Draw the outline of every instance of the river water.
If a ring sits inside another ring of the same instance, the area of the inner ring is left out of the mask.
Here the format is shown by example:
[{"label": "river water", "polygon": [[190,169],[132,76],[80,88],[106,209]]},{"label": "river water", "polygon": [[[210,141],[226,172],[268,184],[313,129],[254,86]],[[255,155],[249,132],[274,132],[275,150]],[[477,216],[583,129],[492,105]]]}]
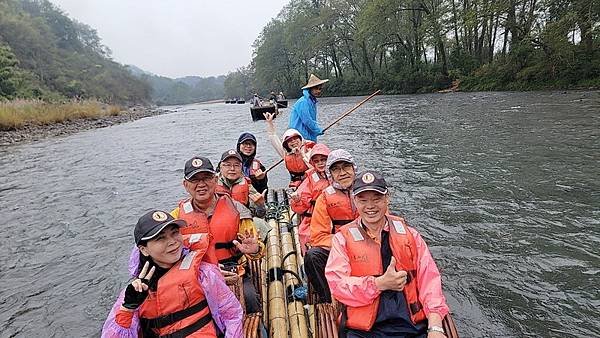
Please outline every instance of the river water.
[{"label": "river water", "polygon": [[[404,216],[426,239],[441,271],[445,293],[462,337],[600,337],[600,328],[600,122],[600,92],[547,92],[539,93],[460,93],[441,95],[378,96],[319,138],[333,149],[342,147],[351,150],[361,167],[381,170],[392,188],[393,209]],[[194,154],[206,155],[216,162],[221,152],[233,146],[242,131],[252,131],[259,137],[258,157],[269,166],[277,157],[266,140],[264,122],[252,123],[247,105],[208,104],[171,107],[177,112],[36,143],[0,147],[0,206],[3,228],[0,238],[0,337],[96,337],[119,290],[127,283],[126,261],[132,244],[132,229],[137,217],[152,207],[170,210],[185,194],[181,184],[183,163]],[[324,126],[361,98],[322,98],[319,119]],[[274,187],[284,187],[287,177],[280,166],[269,175]],[[286,115],[276,120],[281,134],[288,120]]]}]

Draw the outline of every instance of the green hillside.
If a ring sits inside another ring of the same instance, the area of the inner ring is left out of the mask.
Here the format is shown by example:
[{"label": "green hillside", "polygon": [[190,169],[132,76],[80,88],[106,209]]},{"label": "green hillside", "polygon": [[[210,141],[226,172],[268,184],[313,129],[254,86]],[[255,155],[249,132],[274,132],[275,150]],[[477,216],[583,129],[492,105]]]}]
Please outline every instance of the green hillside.
[{"label": "green hillside", "polygon": [[31,98],[50,100],[69,98],[85,99],[94,98],[106,102],[127,104],[149,102],[151,93],[151,86],[133,75],[125,67],[111,60],[111,51],[101,43],[96,31],[91,27],[70,18],[58,8],[46,0],[0,0],[0,99]]}]

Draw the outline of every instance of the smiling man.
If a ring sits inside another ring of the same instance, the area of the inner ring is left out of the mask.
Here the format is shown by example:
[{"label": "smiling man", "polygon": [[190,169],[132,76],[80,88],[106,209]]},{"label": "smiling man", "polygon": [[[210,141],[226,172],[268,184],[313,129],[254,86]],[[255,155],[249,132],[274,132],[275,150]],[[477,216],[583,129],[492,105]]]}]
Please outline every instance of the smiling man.
[{"label": "smiling man", "polygon": [[347,306],[343,315],[341,331],[345,332],[348,338],[367,337],[381,337],[442,338],[446,337],[442,324],[442,320],[449,310],[442,291],[440,274],[425,242],[414,228],[408,226],[403,218],[388,214],[389,198],[387,184],[381,175],[371,170],[357,175],[353,185],[353,199],[360,217],[356,220],[344,226],[333,236],[331,249],[325,270],[325,274],[334,298]]},{"label": "smiling man", "polygon": [[208,260],[212,258],[229,270],[237,271],[239,275],[243,276],[244,292],[247,313],[260,312],[260,306],[258,296],[251,280],[245,272],[246,259],[257,260],[264,256],[264,244],[260,241],[250,211],[240,203],[234,200],[228,194],[220,195],[215,194],[218,178],[212,164],[208,158],[196,155],[185,163],[183,185],[190,197],[181,201],[177,207],[170,213],[173,217],[185,220],[188,225],[180,229],[182,234],[189,236],[189,242],[192,247],[195,239],[203,234],[208,234],[210,238],[210,245],[207,251]]}]

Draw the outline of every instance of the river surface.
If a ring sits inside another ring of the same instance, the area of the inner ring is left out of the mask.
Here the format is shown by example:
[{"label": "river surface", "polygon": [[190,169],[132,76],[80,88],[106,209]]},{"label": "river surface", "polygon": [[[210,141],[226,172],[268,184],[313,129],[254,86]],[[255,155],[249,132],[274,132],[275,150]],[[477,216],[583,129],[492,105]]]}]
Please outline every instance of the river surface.
[{"label": "river surface", "polygon": [[[319,139],[333,148],[347,148],[356,158],[360,167],[382,170],[392,188],[392,208],[423,234],[442,273],[444,290],[462,337],[600,337],[600,92],[546,92],[538,93],[466,93],[375,97]],[[0,205],[2,225],[0,240],[0,337],[98,337],[103,322],[117,294],[127,283],[127,258],[133,242],[132,229],[138,217],[150,208],[172,209],[186,193],[181,185],[183,163],[194,154],[205,155],[217,162],[220,154],[235,145],[239,133],[249,130],[259,136],[258,157],[268,166],[277,159],[266,137],[264,122],[251,123],[248,105],[220,104],[176,106],[174,113],[44,141],[0,148]],[[323,126],[361,99],[357,97],[321,99],[319,117]],[[282,166],[270,173],[271,186],[282,187],[288,182]],[[281,135],[287,122],[287,113],[276,120]]]}]

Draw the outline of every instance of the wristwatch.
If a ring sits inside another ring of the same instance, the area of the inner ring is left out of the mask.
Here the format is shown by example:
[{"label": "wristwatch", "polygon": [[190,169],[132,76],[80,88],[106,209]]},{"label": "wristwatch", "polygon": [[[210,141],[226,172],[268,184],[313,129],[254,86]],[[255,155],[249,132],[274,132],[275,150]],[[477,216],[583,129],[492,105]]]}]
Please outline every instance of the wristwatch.
[{"label": "wristwatch", "polygon": [[427,331],[428,333],[431,332],[437,332],[441,333],[445,335],[445,332],[443,328],[439,326],[430,326]]}]

